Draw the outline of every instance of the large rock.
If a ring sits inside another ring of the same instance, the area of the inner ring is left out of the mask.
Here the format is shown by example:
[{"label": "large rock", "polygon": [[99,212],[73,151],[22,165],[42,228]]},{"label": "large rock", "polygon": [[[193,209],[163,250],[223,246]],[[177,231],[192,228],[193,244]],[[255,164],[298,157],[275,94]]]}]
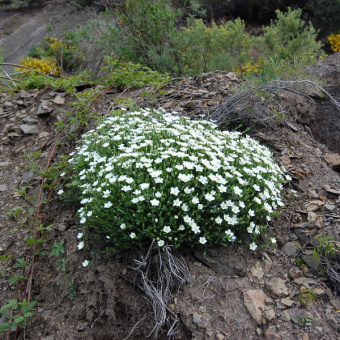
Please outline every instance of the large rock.
[{"label": "large rock", "polygon": [[267,296],[266,295],[263,291],[258,289],[253,289],[255,290],[248,290],[244,292],[243,293],[244,299],[244,303],[247,309],[251,315],[260,326],[263,322],[263,315],[262,315],[264,308],[266,305],[266,300]]}]

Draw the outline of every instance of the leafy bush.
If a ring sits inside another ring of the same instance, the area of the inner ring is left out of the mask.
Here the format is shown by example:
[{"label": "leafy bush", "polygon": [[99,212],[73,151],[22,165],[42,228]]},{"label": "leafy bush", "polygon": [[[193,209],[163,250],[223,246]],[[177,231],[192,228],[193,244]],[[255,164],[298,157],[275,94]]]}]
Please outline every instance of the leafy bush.
[{"label": "leafy bush", "polygon": [[180,14],[170,8],[165,0],[130,0],[132,1],[117,2],[113,15],[115,19],[115,27],[110,30],[114,37],[113,45],[118,56],[123,60],[143,64],[154,70],[164,72],[168,72],[175,75],[181,74],[182,67],[177,47],[178,33],[176,26],[176,17]]},{"label": "leafy bush", "polygon": [[131,63],[119,63],[117,59],[114,60],[108,57],[106,59],[106,66],[104,66],[102,70],[105,71],[106,75],[104,78],[105,83],[122,89],[133,87],[141,87],[145,86],[150,85],[157,87],[162,87],[172,79],[168,74],[162,74],[149,68],[145,66],[140,65]]},{"label": "leafy bush", "polygon": [[261,45],[260,49],[264,57],[270,57],[276,60],[287,60],[291,61],[298,60],[307,63],[313,62],[324,55],[323,51],[321,50],[322,44],[316,41],[317,36],[317,32],[310,23],[308,24],[300,19],[302,13],[301,9],[293,10],[289,8],[287,12],[276,11],[277,19],[271,22],[270,26],[264,28],[264,35],[258,40]]},{"label": "leafy bush", "polygon": [[253,241],[250,246],[254,251],[257,246],[255,241],[267,228],[267,223],[283,203],[280,198],[281,186],[283,182],[282,172],[274,162],[270,151],[256,141],[248,137],[243,138],[239,133],[226,131],[220,132],[213,123],[205,121],[194,121],[159,110],[140,110],[123,114],[119,113],[105,119],[96,129],[89,131],[83,136],[82,145],[78,147],[70,162],[74,168],[73,181],[72,185],[79,189],[82,207],[78,211],[80,223],[88,225],[91,229],[105,237],[115,249],[146,246],[154,239],[160,247],[171,244],[175,247],[217,243],[225,245],[229,242]]},{"label": "leafy bush", "polygon": [[222,22],[218,25],[213,22],[211,27],[207,27],[201,19],[194,20],[192,24],[189,23],[189,27],[181,31],[179,43],[181,51],[181,56],[185,61],[186,67],[189,74],[197,74],[203,72],[217,70],[234,70],[250,60],[252,41],[249,35],[245,31],[245,27],[244,22],[239,19],[232,21]]},{"label": "leafy bush", "polygon": [[31,0],[1,0],[0,3],[1,4],[3,4],[3,9],[8,10],[16,10],[21,8],[25,8],[29,6],[31,2]]},{"label": "leafy bush", "polygon": [[328,37],[328,40],[331,46],[332,51],[336,52],[340,52],[340,34],[335,35],[333,34]]}]

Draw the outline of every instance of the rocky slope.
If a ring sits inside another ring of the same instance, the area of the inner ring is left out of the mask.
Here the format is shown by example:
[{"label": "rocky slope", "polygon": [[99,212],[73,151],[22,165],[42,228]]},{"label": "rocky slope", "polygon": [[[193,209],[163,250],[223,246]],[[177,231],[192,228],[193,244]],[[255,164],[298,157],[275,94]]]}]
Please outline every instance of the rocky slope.
[{"label": "rocky slope", "polygon": [[[300,96],[287,96],[284,101],[288,125],[279,125],[274,129],[252,129],[250,133],[272,149],[278,162],[286,168],[294,180],[286,187],[285,208],[280,217],[273,222],[271,233],[278,238],[278,247],[272,251],[252,252],[242,246],[209,249],[206,254],[200,248],[187,256],[193,281],[175,294],[169,306],[182,320],[175,339],[337,339],[340,335],[340,299],[335,288],[340,286],[336,276],[326,274],[331,267],[337,270],[336,263],[317,260],[313,255],[314,237],[325,233],[339,242],[340,202],[340,187],[338,170],[340,166],[339,156],[314,139],[313,134],[303,119],[318,110],[311,103],[308,109]],[[102,258],[96,255],[80,253],[77,249],[77,234],[80,226],[75,214],[75,207],[58,200],[55,194],[50,195],[47,190],[40,191],[41,179],[36,170],[25,167],[35,161],[42,168],[57,162],[60,155],[70,153],[75,145],[57,132],[54,123],[63,119],[68,111],[75,110],[68,103],[75,100],[63,92],[56,92],[48,88],[40,91],[21,91],[13,95],[0,93],[0,255],[12,255],[16,258],[26,258],[29,265],[23,272],[29,279],[24,291],[18,295],[17,285],[8,283],[10,261],[1,263],[4,274],[0,286],[0,305],[14,297],[30,297],[37,302],[35,314],[25,329],[25,339],[123,339],[131,333],[130,339],[145,339],[150,330],[150,314],[144,298],[129,279],[128,258],[133,259],[137,254],[122,254],[116,258]],[[240,82],[236,73],[215,72],[183,80],[168,86],[167,93],[153,98],[153,105],[175,110],[189,116],[207,113],[231,95]],[[41,197],[47,198],[49,203],[42,218],[43,226],[52,225],[52,230],[47,233],[40,249],[50,253],[55,242],[64,244],[66,261],[65,266],[58,266],[59,259],[41,254],[33,258],[24,241],[32,235],[32,217],[28,215],[8,216],[6,212],[21,205],[24,210],[35,206]],[[114,99],[126,96],[133,98],[141,105],[146,105],[146,99],[141,93],[147,89],[133,90],[122,92],[104,90],[92,109],[103,115],[118,104]],[[339,53],[317,65],[318,71],[328,63],[339,65]],[[92,259],[91,266],[84,268],[80,265],[86,256]],[[38,151],[42,153],[36,160],[24,156]],[[290,199],[291,190],[297,190],[297,200]],[[13,332],[10,337],[17,338],[23,334]],[[333,76],[340,76],[339,66]],[[154,338],[165,339],[164,333]],[[338,114],[333,107],[333,116]],[[29,228],[20,228],[24,224]]]}]

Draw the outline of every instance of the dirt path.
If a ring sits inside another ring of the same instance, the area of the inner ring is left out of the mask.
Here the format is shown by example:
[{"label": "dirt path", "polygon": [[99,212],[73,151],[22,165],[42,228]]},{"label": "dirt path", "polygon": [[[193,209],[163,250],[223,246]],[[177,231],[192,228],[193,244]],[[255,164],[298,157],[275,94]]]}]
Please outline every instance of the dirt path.
[{"label": "dirt path", "polygon": [[20,59],[26,56],[31,48],[38,45],[42,41],[44,37],[48,35],[60,37],[68,30],[72,30],[82,23],[84,19],[79,16],[79,10],[66,0],[50,0],[43,3],[38,7],[21,11],[11,12],[0,10],[0,41],[3,51],[4,62],[18,63]]}]

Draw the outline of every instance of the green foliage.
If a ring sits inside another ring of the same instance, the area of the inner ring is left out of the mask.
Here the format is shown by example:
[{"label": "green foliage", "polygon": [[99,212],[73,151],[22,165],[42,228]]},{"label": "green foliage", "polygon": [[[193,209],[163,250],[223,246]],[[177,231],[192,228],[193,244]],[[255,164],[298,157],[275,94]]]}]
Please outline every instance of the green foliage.
[{"label": "green foliage", "polygon": [[0,332],[4,332],[10,330],[16,330],[17,328],[21,328],[25,327],[28,318],[30,318],[34,315],[32,311],[36,303],[36,301],[27,302],[25,298],[22,302],[15,299],[11,299],[6,304],[1,307],[0,312]]},{"label": "green foliage", "polygon": [[[139,110],[125,114],[118,114],[108,118],[97,127],[84,135],[82,146],[78,147],[70,162],[74,166],[73,185],[78,188],[82,206],[79,211],[80,223],[87,225],[105,238],[113,248],[147,247],[153,239],[159,246],[170,245],[177,247],[219,243],[225,245],[229,242],[253,241],[250,249],[256,249],[255,239],[266,229],[267,222],[282,203],[280,196],[281,184],[283,180],[281,172],[272,159],[269,151],[250,138],[241,138],[240,133],[219,132],[213,123],[192,121],[160,111]],[[81,249],[85,246],[82,240],[77,249]]]},{"label": "green foliage", "polygon": [[112,85],[119,88],[123,90],[124,89],[134,87],[143,87],[149,85],[153,86],[157,88],[165,86],[171,79],[170,74],[162,74],[147,67],[138,64],[128,63],[119,63],[117,59],[113,60],[114,59],[108,57],[106,60],[106,65],[103,69],[107,75],[103,80],[104,80],[107,85]]},{"label": "green foliage", "polygon": [[245,26],[243,21],[239,19],[232,21],[222,22],[218,25],[213,22],[211,27],[206,26],[201,19],[188,21],[188,28],[182,30],[180,35],[179,44],[181,53],[181,57],[184,61],[186,70],[189,74],[198,74],[202,72],[217,70],[235,70],[243,64],[250,60],[252,44],[252,40],[249,35],[245,31]]},{"label": "green foliage", "polygon": [[259,38],[260,49],[264,57],[271,58],[276,61],[285,60],[291,61],[298,60],[305,63],[310,63],[325,55],[321,49],[321,43],[316,41],[317,36],[317,32],[313,27],[311,23],[308,24],[300,19],[302,13],[301,9],[293,10],[289,7],[288,12],[284,13],[278,10],[276,11],[277,19],[271,22],[271,26],[264,27],[264,33],[263,37]]},{"label": "green foliage", "polygon": [[23,8],[27,8],[30,4],[31,2],[31,0],[1,0],[0,2],[0,6],[2,3],[2,8],[5,10],[15,10]]},{"label": "green foliage", "polygon": [[52,251],[51,251],[50,255],[52,256],[59,257],[60,255],[65,253],[64,240],[62,240],[58,243],[57,241],[54,242]]},{"label": "green foliage", "polygon": [[110,32],[114,35],[119,35],[119,43],[114,52],[124,60],[140,63],[149,67],[154,70],[164,72],[168,72],[174,75],[181,75],[182,67],[179,52],[177,47],[178,41],[178,32],[176,28],[176,19],[179,14],[170,8],[165,0],[130,0],[122,3],[118,2],[114,16],[116,18],[116,28]]},{"label": "green foliage", "polygon": [[313,255],[316,259],[320,260],[322,256],[329,258],[336,254],[337,248],[336,244],[334,240],[334,237],[330,236],[327,236],[325,232],[323,235],[315,238],[317,242],[317,246],[313,249]]}]

